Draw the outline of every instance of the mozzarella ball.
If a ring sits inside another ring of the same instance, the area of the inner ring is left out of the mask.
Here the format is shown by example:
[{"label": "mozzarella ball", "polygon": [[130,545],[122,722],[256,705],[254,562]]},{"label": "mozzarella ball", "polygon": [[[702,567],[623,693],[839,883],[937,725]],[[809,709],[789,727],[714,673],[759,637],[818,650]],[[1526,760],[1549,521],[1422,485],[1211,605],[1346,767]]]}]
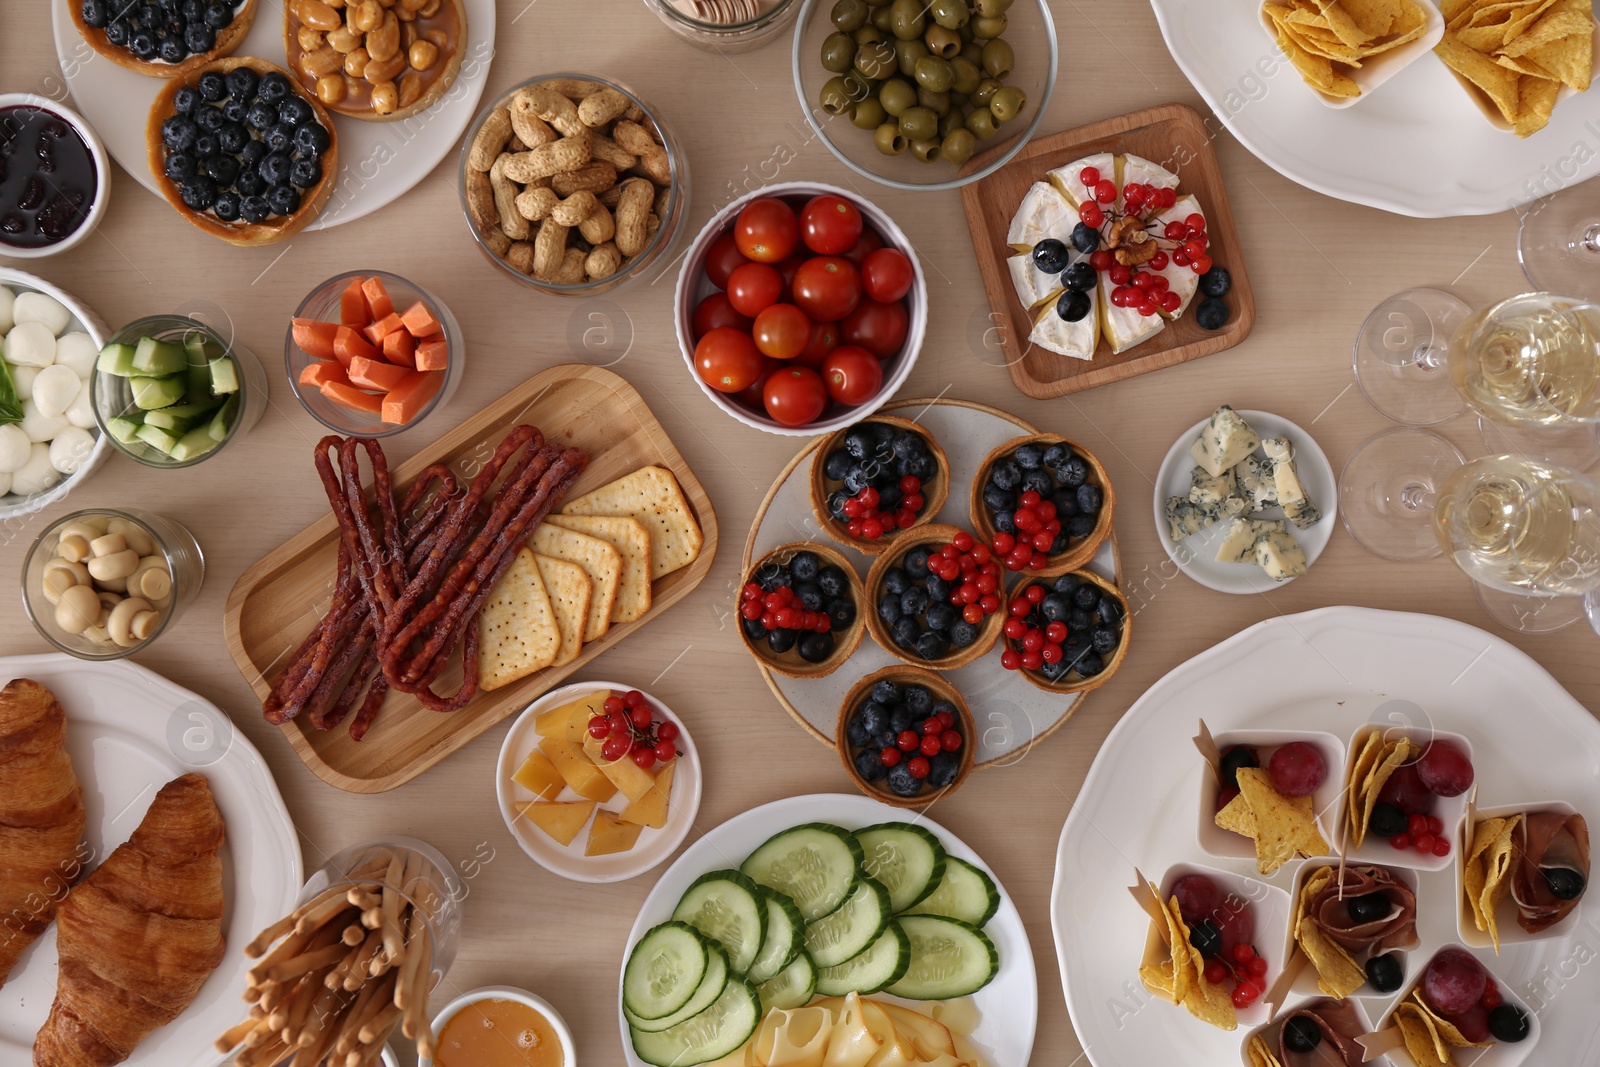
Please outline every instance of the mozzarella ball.
[{"label": "mozzarella ball", "polygon": [[12,480],[12,474],[9,472],[0,472],[0,497],[9,494],[11,490]]},{"label": "mozzarella ball", "polygon": [[12,379],[19,400],[25,401],[31,398],[33,383],[42,368],[30,366],[14,365],[8,365],[8,370]]},{"label": "mozzarella ball", "polygon": [[45,491],[55,485],[61,479],[61,474],[51,464],[49,446],[42,443],[33,443],[27,461],[13,473],[13,491],[22,495],[29,495]]},{"label": "mozzarella ball", "polygon": [[7,286],[0,286],[0,334],[8,332],[14,323],[13,309],[14,301],[14,293]]},{"label": "mozzarella ball", "polygon": [[98,351],[89,335],[81,331],[72,331],[57,337],[55,360],[56,364],[69,366],[80,379],[87,379],[93,372],[98,356]]},{"label": "mozzarella ball", "polygon": [[17,424],[0,425],[0,472],[9,474],[18,470],[25,464],[28,458],[31,444],[24,430]]},{"label": "mozzarella ball", "polygon": [[9,363],[41,368],[52,364],[55,358],[56,344],[55,336],[45,324],[34,321],[26,321],[15,324],[6,336],[5,357]]},{"label": "mozzarella ball", "polygon": [[58,363],[41,369],[33,382],[30,398],[41,415],[48,417],[63,416],[84,383],[71,368]]},{"label": "mozzarella ball", "polygon": [[87,429],[93,428],[96,423],[90,392],[90,383],[88,379],[81,381],[77,393],[64,414],[72,426]]},{"label": "mozzarella ball", "polygon": [[63,474],[74,474],[83,463],[87,462],[95,446],[95,439],[87,430],[69,426],[61,430],[50,443],[49,452],[50,461],[55,470]]},{"label": "mozzarella ball", "polygon": [[43,325],[49,330],[52,337],[58,336],[66,330],[72,319],[71,313],[61,302],[43,293],[35,292],[23,292],[15,297],[13,308],[13,318],[16,324],[35,322]]},{"label": "mozzarella ball", "polygon": [[40,411],[36,403],[31,400],[23,402],[24,417],[18,424],[32,442],[48,442],[69,425],[64,415],[49,416]]}]

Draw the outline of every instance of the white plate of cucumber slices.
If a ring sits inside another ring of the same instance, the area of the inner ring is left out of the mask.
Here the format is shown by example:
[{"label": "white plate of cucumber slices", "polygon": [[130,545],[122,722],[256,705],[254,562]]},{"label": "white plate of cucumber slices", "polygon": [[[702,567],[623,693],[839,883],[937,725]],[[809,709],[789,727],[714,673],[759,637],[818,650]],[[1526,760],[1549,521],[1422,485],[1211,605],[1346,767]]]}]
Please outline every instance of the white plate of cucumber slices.
[{"label": "white plate of cucumber slices", "polygon": [[683,1067],[719,1059],[745,1045],[768,1009],[802,1006],[815,996],[841,996],[849,992],[926,1012],[937,1002],[969,996],[979,1018],[968,1039],[989,1065],[1028,1063],[1037,1025],[1037,979],[1026,929],[1011,899],[972,848],[932,821],[853,794],[795,796],[752,809],[709,831],[681,854],[652,889],[631,929],[620,984],[619,1011],[626,1063],[633,1067]]}]

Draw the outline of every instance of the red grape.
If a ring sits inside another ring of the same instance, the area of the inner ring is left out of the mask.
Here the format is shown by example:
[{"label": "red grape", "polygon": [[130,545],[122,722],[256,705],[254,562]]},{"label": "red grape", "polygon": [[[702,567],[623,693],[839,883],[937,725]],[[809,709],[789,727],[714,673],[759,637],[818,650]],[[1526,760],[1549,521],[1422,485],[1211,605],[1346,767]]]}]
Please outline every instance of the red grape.
[{"label": "red grape", "polygon": [[1305,742],[1295,741],[1279,747],[1269,761],[1269,774],[1274,788],[1283,795],[1289,797],[1309,796],[1324,783],[1327,775],[1327,765],[1321,753],[1313,746]]},{"label": "red grape", "polygon": [[1236,896],[1229,896],[1212,915],[1220,933],[1224,952],[1231,952],[1238,946],[1252,944],[1255,930],[1254,914],[1246,901]]},{"label": "red grape", "polygon": [[1464,949],[1447,947],[1435,955],[1426,968],[1423,978],[1423,994],[1430,1005],[1441,1014],[1454,1015],[1464,1013],[1478,1005],[1487,985],[1487,975],[1482,965]]},{"label": "red grape", "polygon": [[1199,874],[1191,874],[1178,879],[1173,885],[1169,896],[1175,896],[1178,900],[1180,912],[1187,922],[1192,923],[1209,917],[1221,907],[1221,892],[1209,877]]},{"label": "red grape", "polygon": [[1452,742],[1434,739],[1417,762],[1416,769],[1422,784],[1435,794],[1442,797],[1453,797],[1464,793],[1474,782],[1474,769],[1470,760],[1462,750]]},{"label": "red grape", "polygon": [[1393,805],[1408,814],[1417,813],[1428,814],[1432,812],[1436,797],[1422,782],[1415,764],[1405,764],[1396,769],[1379,793],[1379,801]]},{"label": "red grape", "polygon": [[1488,1022],[1488,1010],[1481,1003],[1474,1005],[1464,1012],[1447,1016],[1448,1020],[1454,1024],[1470,1042],[1489,1042],[1491,1038]]}]

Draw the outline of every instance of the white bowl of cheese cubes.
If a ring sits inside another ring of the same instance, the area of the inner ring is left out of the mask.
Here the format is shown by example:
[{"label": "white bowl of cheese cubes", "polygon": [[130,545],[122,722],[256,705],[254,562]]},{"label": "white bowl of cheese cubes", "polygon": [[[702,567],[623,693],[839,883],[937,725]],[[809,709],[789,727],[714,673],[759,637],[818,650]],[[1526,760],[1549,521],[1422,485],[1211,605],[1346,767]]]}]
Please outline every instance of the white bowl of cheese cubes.
[{"label": "white bowl of cheese cubes", "polygon": [[5,380],[0,382],[0,407],[11,420],[0,424],[0,521],[29,515],[63,498],[103,462],[110,449],[96,425],[88,386],[100,348],[108,332],[104,323],[73,297],[43,279],[15,269],[0,267],[0,352]]},{"label": "white bowl of cheese cubes", "polygon": [[1166,456],[1156,480],[1154,514],[1160,540],[1169,557],[1185,574],[1208,588],[1227,593],[1265,593],[1305,573],[1326,545],[1336,524],[1337,483],[1330,462],[1311,436],[1297,425],[1272,413],[1221,406],[1178,438]]}]

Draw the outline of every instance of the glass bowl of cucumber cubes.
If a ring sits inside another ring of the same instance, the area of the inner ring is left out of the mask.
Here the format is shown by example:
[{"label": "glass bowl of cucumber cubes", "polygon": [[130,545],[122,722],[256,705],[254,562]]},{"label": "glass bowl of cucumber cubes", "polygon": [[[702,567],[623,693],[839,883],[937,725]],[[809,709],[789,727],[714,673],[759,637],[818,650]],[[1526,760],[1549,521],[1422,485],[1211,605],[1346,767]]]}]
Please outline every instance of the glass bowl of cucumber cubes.
[{"label": "glass bowl of cucumber cubes", "polygon": [[136,319],[114,334],[100,352],[91,382],[91,398],[97,423],[116,449],[138,462],[153,467],[186,467],[206,460],[258,421],[267,404],[268,388],[264,370],[252,352],[199,319],[170,314]]}]

